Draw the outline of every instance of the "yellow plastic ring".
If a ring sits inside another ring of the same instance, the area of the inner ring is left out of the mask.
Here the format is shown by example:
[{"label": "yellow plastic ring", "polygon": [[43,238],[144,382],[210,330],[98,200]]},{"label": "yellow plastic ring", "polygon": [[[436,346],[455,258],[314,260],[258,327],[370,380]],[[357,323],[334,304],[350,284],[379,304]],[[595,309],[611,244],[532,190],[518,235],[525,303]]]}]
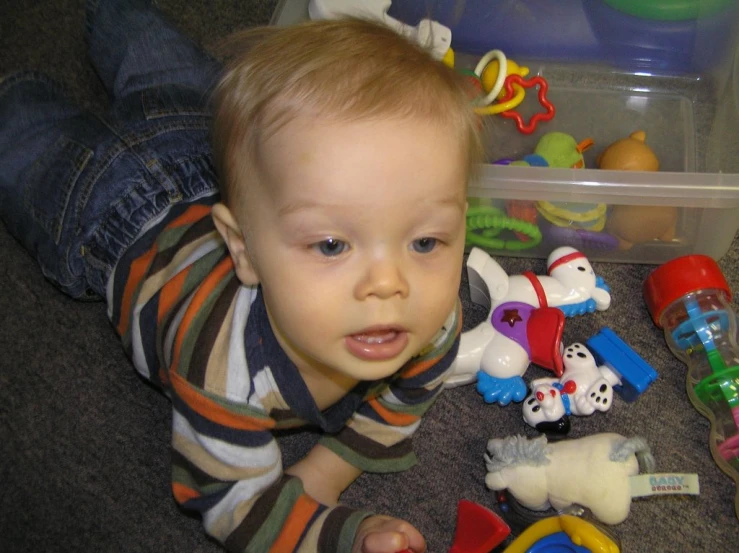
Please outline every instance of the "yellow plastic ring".
[{"label": "yellow plastic ring", "polygon": [[475,113],[482,115],[493,115],[514,109],[523,102],[525,96],[525,92],[524,88],[518,85],[514,85],[515,94],[513,98],[505,102],[492,104],[474,108]]}]

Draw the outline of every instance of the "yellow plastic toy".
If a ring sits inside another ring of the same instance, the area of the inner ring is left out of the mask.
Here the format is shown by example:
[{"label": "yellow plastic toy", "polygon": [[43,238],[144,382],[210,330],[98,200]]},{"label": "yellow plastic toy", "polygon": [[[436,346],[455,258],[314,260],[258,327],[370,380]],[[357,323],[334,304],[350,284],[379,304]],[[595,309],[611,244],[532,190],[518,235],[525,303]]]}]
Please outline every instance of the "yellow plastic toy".
[{"label": "yellow plastic toy", "polygon": [[[620,553],[620,548],[612,539],[592,524],[578,517],[570,515],[560,515],[560,516],[547,518],[534,523],[523,532],[506,548],[504,553],[526,553],[530,551],[536,551],[536,544],[543,538],[563,531],[574,545],[584,547],[593,553]],[[541,551],[545,547],[540,543]]]},{"label": "yellow plastic toy", "polygon": [[475,69],[475,73],[480,79],[486,95],[481,101],[481,105],[475,108],[475,112],[480,115],[493,115],[514,109],[524,101],[525,91],[523,87],[516,85],[514,89],[516,94],[510,100],[496,103],[496,99],[502,98],[505,94],[503,86],[506,77],[515,74],[525,78],[530,72],[528,67],[518,65],[515,61],[506,58],[501,50],[492,50],[481,58]]},{"label": "yellow plastic toy", "polygon": [[455,54],[454,50],[450,47],[446,52],[443,57],[441,61],[450,68],[454,69],[455,65]]}]

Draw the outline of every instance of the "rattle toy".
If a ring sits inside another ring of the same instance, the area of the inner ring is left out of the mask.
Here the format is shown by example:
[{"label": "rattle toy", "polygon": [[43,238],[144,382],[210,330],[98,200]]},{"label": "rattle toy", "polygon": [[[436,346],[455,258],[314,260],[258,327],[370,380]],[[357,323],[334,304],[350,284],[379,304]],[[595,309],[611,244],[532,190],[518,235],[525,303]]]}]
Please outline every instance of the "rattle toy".
[{"label": "rattle toy", "polygon": [[[525,66],[520,66],[512,60],[506,58],[505,54],[500,50],[494,49],[486,53],[480,60],[475,68],[474,73],[480,82],[485,95],[476,102],[475,112],[481,115],[493,115],[498,114],[514,120],[519,131],[525,134],[531,134],[536,130],[538,123],[551,120],[555,114],[555,109],[552,103],[547,99],[548,84],[544,77],[538,76],[528,79],[524,79],[529,73],[529,68]],[[523,122],[523,118],[515,109],[524,101],[526,88],[538,87],[537,99],[545,111],[534,114],[527,124]]]},{"label": "rattle toy", "polygon": [[[717,263],[711,257],[700,255],[689,255],[672,260],[655,269],[644,283],[644,297],[654,323],[663,330],[668,347],[675,356],[688,366],[686,385],[690,401],[698,411],[709,419],[711,426],[709,440],[711,454],[719,467],[739,485],[739,348],[737,344],[737,317],[731,306],[731,291]],[[739,519],[739,490],[735,500],[735,511]]]},{"label": "rattle toy", "polygon": [[487,472],[485,483],[490,490],[506,490],[525,507],[534,511],[559,510],[575,505],[588,508],[596,518],[607,524],[618,524],[626,519],[630,511],[631,500],[630,477],[640,474],[640,462],[644,472],[651,473],[656,465],[646,442],[640,437],[627,438],[616,433],[601,433],[574,440],[565,440],[549,443],[544,435],[530,439],[523,436],[510,436],[506,438],[489,440],[485,457]]},{"label": "rattle toy", "polygon": [[[607,232],[617,238],[619,249],[627,250],[637,244],[657,239],[666,242],[674,239],[678,210],[673,206],[616,205],[612,207],[605,226]],[[599,155],[596,161],[598,168],[609,170],[659,171],[659,161],[652,149],[645,143],[646,135],[643,131],[635,131],[630,135],[611,144]]]},{"label": "rattle toy", "polygon": [[508,59],[502,51],[495,49],[486,53],[480,60],[474,69],[474,73],[479,80],[482,88],[485,92],[486,96],[477,101],[479,105],[474,110],[480,115],[492,115],[501,113],[515,108],[522,103],[525,97],[524,87],[518,86],[514,95],[505,101],[498,101],[506,94],[503,90],[506,79],[510,76],[515,75],[526,77],[530,71],[527,66],[519,66],[515,61]]},{"label": "rattle toy", "polygon": [[610,329],[604,328],[600,333],[589,340],[588,344],[598,356],[598,361],[586,344],[574,343],[565,349],[563,355],[564,372],[559,379],[551,378],[537,379],[531,382],[531,392],[523,402],[523,418],[526,423],[541,432],[560,434],[566,434],[570,427],[569,415],[583,416],[592,415],[595,411],[606,412],[612,406],[614,390],[628,401],[634,401],[657,377],[656,371]]},{"label": "rattle toy", "polygon": [[537,276],[531,272],[509,276],[492,257],[479,248],[472,248],[467,261],[471,298],[475,303],[486,306],[488,311],[487,318],[471,330],[462,333],[459,350],[447,386],[454,386],[477,381],[477,389],[488,403],[508,404],[511,400],[519,402],[525,398],[527,389],[522,377],[531,362],[550,370],[559,378],[564,370],[561,353],[561,340],[565,317],[608,309],[612,298],[602,278],[596,276],[586,257],[574,248],[563,247],[554,250],[547,259],[547,276]]}]

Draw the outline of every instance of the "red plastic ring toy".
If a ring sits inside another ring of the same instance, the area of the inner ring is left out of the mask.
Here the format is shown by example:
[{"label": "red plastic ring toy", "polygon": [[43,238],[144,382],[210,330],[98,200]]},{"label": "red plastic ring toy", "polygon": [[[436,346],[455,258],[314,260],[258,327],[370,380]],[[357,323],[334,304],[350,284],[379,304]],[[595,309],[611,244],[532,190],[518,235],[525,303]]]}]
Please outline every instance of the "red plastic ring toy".
[{"label": "red plastic ring toy", "polygon": [[524,134],[530,134],[534,132],[539,122],[549,121],[555,116],[555,109],[552,103],[547,99],[546,95],[548,91],[548,83],[543,77],[537,76],[527,80],[517,74],[507,76],[504,82],[504,88],[507,94],[499,101],[504,102],[510,100],[514,95],[513,85],[517,84],[524,88],[531,88],[538,85],[538,98],[539,102],[545,111],[534,114],[526,125],[524,124],[522,116],[515,110],[510,110],[499,113],[502,116],[514,119],[517,127],[520,132]]}]

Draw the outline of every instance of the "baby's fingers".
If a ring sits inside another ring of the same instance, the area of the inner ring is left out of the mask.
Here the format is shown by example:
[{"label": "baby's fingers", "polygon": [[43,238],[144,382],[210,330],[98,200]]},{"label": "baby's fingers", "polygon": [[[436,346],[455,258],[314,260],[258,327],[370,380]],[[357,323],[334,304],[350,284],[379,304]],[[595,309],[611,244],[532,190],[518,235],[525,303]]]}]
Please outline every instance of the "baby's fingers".
[{"label": "baby's fingers", "polygon": [[413,526],[406,522],[402,521],[396,521],[398,526],[390,530],[372,532],[365,537],[363,544],[363,553],[392,553],[396,552],[413,553],[425,553],[426,549],[425,541],[423,537]]}]

